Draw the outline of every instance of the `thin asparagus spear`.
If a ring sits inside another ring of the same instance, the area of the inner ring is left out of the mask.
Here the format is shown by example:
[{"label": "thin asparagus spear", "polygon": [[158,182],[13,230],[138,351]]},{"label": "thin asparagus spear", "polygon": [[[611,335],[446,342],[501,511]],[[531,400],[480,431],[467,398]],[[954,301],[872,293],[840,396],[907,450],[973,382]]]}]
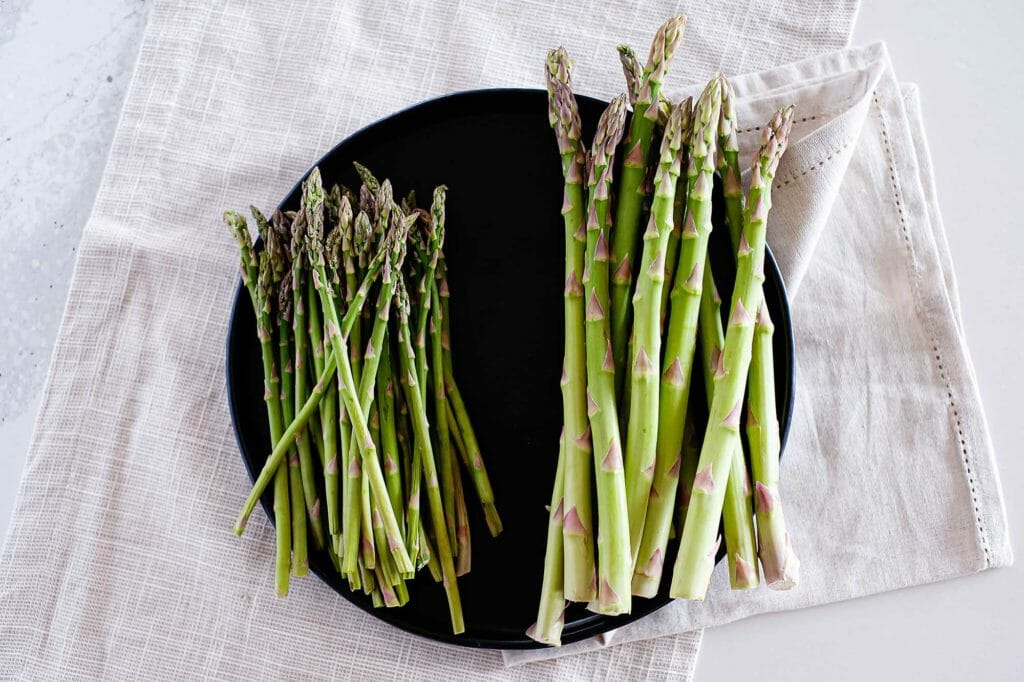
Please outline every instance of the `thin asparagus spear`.
[{"label": "thin asparagus spear", "polygon": [[629,612],[631,604],[630,585],[632,568],[629,541],[629,527],[615,391],[615,370],[607,311],[609,307],[609,254],[607,236],[610,220],[609,211],[614,151],[622,135],[626,112],[625,96],[621,95],[613,100],[600,119],[588,160],[589,201],[585,269],[582,277],[586,304],[585,315],[588,410],[597,483],[598,517],[598,581],[597,596],[588,606],[591,610],[611,615]]},{"label": "thin asparagus spear", "polygon": [[451,348],[449,290],[443,253],[440,258],[438,268],[441,278],[432,285],[436,287],[436,297],[440,300],[442,321],[441,340],[443,351],[443,368],[445,379],[445,388],[461,434],[466,447],[469,463],[468,467],[482,508],[489,531],[495,537],[502,532],[503,526],[495,502],[494,494],[477,439],[464,401],[455,380]]},{"label": "thin asparagus spear", "polygon": [[[786,531],[780,503],[777,499],[779,440],[774,398],[774,359],[772,353],[773,326],[763,303],[756,320],[748,384],[748,439],[756,481],[761,482],[760,487],[755,486],[769,511],[757,517],[761,560],[770,589],[789,589],[797,584],[799,565]],[[726,494],[724,516],[732,587],[755,587],[758,583],[751,520],[751,490],[742,451],[734,458]],[[723,192],[730,236],[735,254],[738,250],[743,218],[743,196],[738,156],[737,122],[733,104],[734,93],[728,83],[724,90],[719,132],[719,172],[724,181]],[[742,546],[738,551],[730,541],[730,525],[736,526],[742,540]],[[747,575],[753,576],[752,580],[742,580]],[[761,472],[764,478],[757,477],[756,472]]]},{"label": "thin asparagus spear", "polygon": [[[750,483],[741,443],[738,438],[726,487],[723,512],[724,537],[730,574],[730,582],[733,589],[752,589],[760,584],[758,569]],[[734,253],[738,249],[743,217],[743,198],[738,159],[737,121],[733,105],[733,94],[731,84],[723,78],[722,105],[719,120],[717,166],[723,181],[726,221]],[[708,405],[712,405],[714,388],[713,376],[717,362],[724,350],[724,335],[720,310],[721,300],[714,283],[710,268],[706,268],[701,303],[701,320],[700,327],[705,384]]]},{"label": "thin asparagus spear", "polygon": [[665,348],[660,383],[658,427],[654,478],[657,495],[650,500],[641,546],[636,561],[634,591],[641,596],[652,596],[660,584],[678,482],[680,455],[687,410],[696,338],[702,276],[711,224],[711,195],[713,179],[713,159],[721,85],[716,76],[708,84],[698,101],[694,117],[687,185],[687,207],[665,336]]},{"label": "thin asparagus spear", "polygon": [[[346,340],[340,330],[340,321],[335,307],[330,283],[327,279],[319,243],[322,238],[323,224],[323,192],[318,168],[314,168],[305,184],[304,195],[308,229],[309,253],[315,257],[320,256],[313,264],[314,280],[320,293],[330,342],[336,359],[342,388],[339,392],[348,412],[361,454],[364,475],[369,476],[371,488],[376,499],[387,500],[387,494],[382,472],[367,424],[361,410],[349,360],[346,354]],[[388,542],[400,572],[407,572],[414,569],[405,549],[394,513],[388,504],[380,507]]]},{"label": "thin asparagus spear", "polygon": [[403,508],[402,483],[398,438],[398,427],[396,423],[394,384],[392,370],[391,345],[386,329],[381,348],[381,355],[376,386],[376,401],[379,406],[381,443],[384,473],[391,506],[395,511],[404,539],[406,536],[405,515],[396,513]]},{"label": "thin asparagus spear", "polygon": [[625,480],[632,556],[636,557],[641,541],[655,469],[658,421],[659,388],[657,367],[661,354],[660,315],[666,248],[672,229],[675,190],[680,172],[683,123],[688,104],[684,101],[674,108],[661,141],[659,166],[656,176],[656,185],[649,223],[644,233],[641,266],[633,300],[634,322],[629,391],[631,395],[625,453]]},{"label": "thin asparagus spear", "polygon": [[[437,434],[441,490],[450,542],[453,548],[458,548],[456,510],[455,471],[456,465],[444,406],[446,401],[443,367],[443,349],[441,343],[442,322],[439,294],[433,277],[444,240],[446,187],[442,185],[435,189],[432,205],[428,247],[428,256],[430,260],[425,277],[429,276],[420,295],[431,298],[429,306],[430,317],[429,324],[431,361],[434,369],[429,378],[433,385],[434,426]],[[425,381],[428,377],[420,376]]]},{"label": "thin asparagus spear", "polygon": [[752,374],[749,381],[749,391],[747,431],[755,482],[759,557],[769,588],[777,590],[791,589],[799,583],[799,563],[786,528],[778,486],[780,437],[775,400],[772,344],[773,326],[763,301],[755,323],[751,368]]},{"label": "thin asparagus spear", "polygon": [[[260,265],[257,286],[260,314],[258,321],[258,330],[263,354],[265,393],[272,442],[277,443],[281,438],[282,419],[280,401],[280,378],[272,347],[273,329],[271,320],[272,278],[271,259],[266,249],[259,254]],[[273,469],[274,487],[273,511],[275,516],[276,539],[275,586],[277,597],[287,596],[289,585],[291,545],[290,513],[288,497],[288,479],[287,468],[279,462]]]},{"label": "thin asparagus spear", "polygon": [[559,440],[560,446],[553,489],[549,509],[549,519],[543,578],[537,620],[526,632],[527,636],[541,643],[557,646],[561,645],[561,634],[564,624],[564,613],[566,603],[563,586],[564,577],[563,560],[563,492],[565,461],[564,431]]},{"label": "thin asparagus spear", "polygon": [[[324,368],[305,403],[281,435],[280,441],[276,444],[268,457],[245,502],[234,527],[235,534],[240,536],[260,496],[269,484],[274,472],[295,440],[297,436],[316,412],[328,386],[334,380],[338,365],[338,354],[332,352],[326,356]],[[353,326],[359,315],[369,290],[380,269],[380,262],[372,262],[358,290],[351,307],[346,313],[341,322],[340,335],[344,337]],[[380,252],[375,260],[382,260],[384,253]]]},{"label": "thin asparagus spear", "polygon": [[739,421],[750,362],[755,320],[751,312],[761,307],[766,221],[771,202],[770,192],[779,160],[786,146],[792,122],[792,106],[778,111],[764,129],[761,150],[754,162],[751,185],[744,214],[744,227],[738,251],[736,279],[725,340],[725,350],[715,375],[715,391],[674,571],[670,594],[675,598],[703,599],[711,576],[718,544],[715,539],[724,501],[725,486],[739,434]]},{"label": "thin asparagus spear", "polygon": [[[295,411],[299,410],[308,397],[307,370],[306,362],[309,356],[309,335],[307,323],[306,307],[311,301],[305,296],[307,279],[305,270],[304,237],[305,219],[292,222],[291,256],[292,262],[291,282],[293,319],[292,332],[294,340],[294,402],[284,417],[289,424],[293,420]],[[321,504],[315,480],[314,466],[308,429],[303,429],[296,438],[302,491],[311,533],[316,547],[323,548],[325,541],[321,512]],[[274,220],[284,220],[276,212]]]},{"label": "thin asparagus spear", "polygon": [[[292,324],[292,302],[291,279],[286,277],[279,282],[278,297],[278,340],[279,348],[278,361],[281,368],[281,387],[280,400],[283,423],[290,423],[293,417],[294,407],[294,370],[290,329]],[[289,487],[292,551],[291,569],[294,576],[299,577],[308,575],[307,521],[298,450],[294,446],[287,457],[287,465]]]},{"label": "thin asparagus spear", "polygon": [[596,596],[591,481],[593,468],[586,399],[586,350],[582,277],[586,250],[585,203],[583,188],[586,151],[580,140],[581,127],[577,103],[571,87],[571,62],[565,49],[549,51],[545,71],[549,97],[549,121],[555,133],[561,157],[564,182],[563,210],[565,261],[563,297],[564,335],[563,373],[561,382],[563,417],[563,428],[570,436],[560,449],[566,459],[563,488],[565,520],[560,526],[565,537],[557,550],[563,553],[564,579],[564,595],[571,601],[590,601]]},{"label": "thin asparagus spear", "polygon": [[463,576],[471,571],[471,537],[468,516],[468,512],[463,489],[461,474],[457,466],[453,466],[453,476],[455,503],[456,540],[456,576]]},{"label": "thin asparagus spear", "polygon": [[449,543],[438,479],[438,474],[433,455],[426,412],[416,378],[414,364],[415,354],[410,337],[409,320],[409,301],[402,276],[397,276],[395,290],[395,302],[399,320],[398,326],[401,348],[398,354],[404,379],[404,389],[413,424],[417,449],[420,451],[437,550],[431,554],[437,557],[441,565],[444,585],[448,601],[454,634],[462,633],[465,629],[452,552]]},{"label": "thin asparagus spear", "polygon": [[621,395],[630,332],[632,309],[630,302],[633,286],[633,270],[636,260],[640,228],[639,224],[645,198],[644,182],[655,123],[658,117],[658,106],[651,106],[659,101],[662,83],[675,50],[681,38],[686,16],[678,16],[668,20],[659,28],[652,44],[647,64],[643,72],[639,86],[631,88],[637,91],[633,114],[624,146],[626,153],[623,164],[611,245],[613,272],[611,276],[610,315],[611,338],[616,371],[616,396]]}]

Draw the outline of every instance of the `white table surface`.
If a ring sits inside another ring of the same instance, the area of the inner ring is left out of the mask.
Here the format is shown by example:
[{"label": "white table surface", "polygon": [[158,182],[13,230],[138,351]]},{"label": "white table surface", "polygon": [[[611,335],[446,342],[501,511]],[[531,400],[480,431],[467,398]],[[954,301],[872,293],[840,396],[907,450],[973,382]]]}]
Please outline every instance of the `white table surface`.
[{"label": "white table surface", "polygon": [[[0,460],[0,532],[8,525],[73,264],[74,250],[92,204],[150,6],[143,0],[0,0],[0,196]],[[999,460],[1014,546],[1024,552],[1024,462],[1017,451],[1024,440],[1020,387],[1024,384],[1024,355],[1019,348],[1024,326],[1018,307],[1024,287],[1024,216],[1016,199],[1021,193],[1024,132],[1016,128],[1024,118],[1024,72],[1019,52],[1024,6],[1015,0],[939,2],[864,0],[853,43],[887,40],[899,79],[919,84],[943,213],[960,288],[966,331]],[[802,611],[761,616],[707,631],[695,678],[701,682],[758,678],[764,680],[1024,680],[1024,570],[1010,567],[975,576]]]}]

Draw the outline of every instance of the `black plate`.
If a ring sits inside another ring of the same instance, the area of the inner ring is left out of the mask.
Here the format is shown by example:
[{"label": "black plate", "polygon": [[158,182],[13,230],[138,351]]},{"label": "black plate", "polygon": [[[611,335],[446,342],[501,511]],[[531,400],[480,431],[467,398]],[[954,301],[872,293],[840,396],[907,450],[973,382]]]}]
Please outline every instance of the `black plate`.
[{"label": "black plate", "polygon": [[[455,370],[481,443],[505,529],[497,539],[490,537],[472,498],[472,572],[459,580],[467,632],[453,637],[443,590],[426,575],[413,582],[406,607],[375,610],[365,595],[351,593],[324,555],[312,556],[311,569],[345,598],[376,617],[410,632],[457,645],[521,650],[540,646],[523,633],[535,619],[542,574],[547,512],[562,420],[559,381],[562,353],[563,226],[560,214],[562,180],[554,136],[548,124],[544,90],[488,90],[459,93],[423,103],[360,130],[317,161],[326,183],[358,184],[350,163],[356,159],[392,181],[398,195],[413,189],[426,200],[436,184],[448,185],[447,238]],[[263,395],[261,362],[251,302],[241,284],[234,303],[227,347],[228,400],[239,446],[250,476],[259,471],[270,449]],[[789,312],[780,274],[770,253],[766,260],[765,296],[776,327],[774,351],[782,438],[784,443],[792,413],[793,349]],[[670,601],[664,593],[653,599],[635,598],[631,615],[612,617],[597,615],[575,606],[567,612],[562,642],[568,643],[602,633],[647,615]],[[579,98],[586,140],[590,138],[605,103],[586,97]],[[727,278],[731,257],[721,229],[710,247],[719,277]],[[300,189],[298,183],[280,207],[297,208]],[[269,493],[261,500],[271,520]]]}]

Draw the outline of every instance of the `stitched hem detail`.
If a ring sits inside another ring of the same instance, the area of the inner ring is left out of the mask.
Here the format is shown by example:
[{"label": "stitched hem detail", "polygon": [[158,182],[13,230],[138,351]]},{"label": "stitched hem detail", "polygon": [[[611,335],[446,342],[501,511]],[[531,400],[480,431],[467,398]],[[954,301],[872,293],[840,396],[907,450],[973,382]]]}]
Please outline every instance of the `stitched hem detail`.
[{"label": "stitched hem detail", "polygon": [[[936,336],[931,334],[932,348],[940,380],[945,384],[947,400],[956,427],[959,446],[968,481],[974,512],[974,517],[980,545],[984,556],[985,569],[993,565],[981,515],[976,482],[972,471],[971,456],[966,443],[962,422],[954,395],[950,378],[945,369]],[[894,200],[904,240],[911,266],[915,272],[914,287],[920,301],[916,262],[914,258],[900,187],[897,177],[895,159],[888,131],[888,126],[876,90],[871,93],[878,113],[881,129],[881,136],[888,160],[888,168]]]}]

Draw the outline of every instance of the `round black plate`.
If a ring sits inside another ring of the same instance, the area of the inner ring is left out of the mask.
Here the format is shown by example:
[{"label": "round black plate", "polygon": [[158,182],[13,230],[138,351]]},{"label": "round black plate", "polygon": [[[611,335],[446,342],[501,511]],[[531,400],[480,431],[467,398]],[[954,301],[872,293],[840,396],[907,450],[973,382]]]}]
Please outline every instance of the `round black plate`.
[{"label": "round black plate", "polygon": [[[562,416],[559,383],[562,354],[563,223],[561,218],[562,180],[554,136],[548,125],[546,93],[540,90],[488,90],[455,94],[414,106],[355,133],[317,161],[326,183],[342,182],[354,187],[359,183],[350,162],[361,161],[382,178],[390,178],[399,196],[413,188],[424,202],[438,183],[448,185],[446,253],[451,287],[452,340],[456,373],[482,447],[505,529],[498,538],[490,538],[474,498],[468,499],[472,521],[472,572],[459,580],[467,632],[452,636],[443,590],[424,574],[410,585],[410,603],[397,609],[374,609],[365,595],[351,593],[324,555],[312,556],[311,567],[318,576],[356,606],[404,630],[451,644],[518,650],[540,646],[523,633],[535,619],[542,574],[548,503],[555,469]],[[234,304],[227,346],[228,399],[238,443],[250,475],[258,472],[270,450],[263,396],[261,362],[252,307],[246,291],[240,285]],[[780,274],[770,254],[766,260],[765,296],[774,321],[777,393],[783,442],[788,431],[792,405],[793,351],[789,312]],[[649,614],[670,601],[664,594],[652,599],[635,598],[631,615],[615,617],[597,615],[575,606],[567,612],[562,642],[568,643],[602,633]],[[728,292],[729,252],[723,230],[716,229],[711,251],[720,287]],[[580,96],[585,141],[590,138],[605,103]],[[299,206],[298,183],[280,205],[286,210]],[[270,515],[270,493],[262,499]]]}]

